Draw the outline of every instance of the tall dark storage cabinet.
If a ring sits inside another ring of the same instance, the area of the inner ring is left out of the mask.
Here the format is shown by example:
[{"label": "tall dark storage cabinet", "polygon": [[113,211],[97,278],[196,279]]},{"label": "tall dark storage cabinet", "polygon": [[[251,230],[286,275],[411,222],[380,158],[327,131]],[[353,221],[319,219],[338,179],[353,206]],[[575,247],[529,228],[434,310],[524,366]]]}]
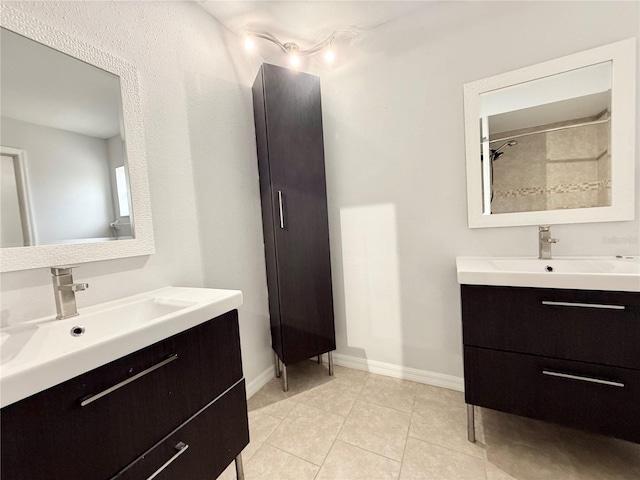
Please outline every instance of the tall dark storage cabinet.
[{"label": "tall dark storage cabinet", "polygon": [[253,98],[258,160],[272,340],[272,346],[276,355],[276,374],[280,376],[280,360],[284,367],[284,388],[287,389],[286,366],[328,352],[332,374],[331,351],[335,350],[335,336],[331,274],[320,88],[320,79],[315,76],[263,63],[253,86]]}]

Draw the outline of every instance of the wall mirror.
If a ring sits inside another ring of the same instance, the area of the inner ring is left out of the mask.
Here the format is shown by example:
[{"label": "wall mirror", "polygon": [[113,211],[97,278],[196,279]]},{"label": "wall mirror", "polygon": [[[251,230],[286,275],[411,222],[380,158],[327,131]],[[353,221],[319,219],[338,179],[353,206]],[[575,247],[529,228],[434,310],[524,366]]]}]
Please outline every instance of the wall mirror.
[{"label": "wall mirror", "polygon": [[8,271],[150,254],[154,252],[154,244],[135,68],[121,60],[28,18],[18,11],[3,8],[0,32],[1,63],[0,104],[1,209],[0,248],[2,272]]},{"label": "wall mirror", "polygon": [[468,214],[469,228],[631,220],[634,216],[635,194],[634,173],[635,161],[635,39],[630,39],[467,84],[464,88]]}]

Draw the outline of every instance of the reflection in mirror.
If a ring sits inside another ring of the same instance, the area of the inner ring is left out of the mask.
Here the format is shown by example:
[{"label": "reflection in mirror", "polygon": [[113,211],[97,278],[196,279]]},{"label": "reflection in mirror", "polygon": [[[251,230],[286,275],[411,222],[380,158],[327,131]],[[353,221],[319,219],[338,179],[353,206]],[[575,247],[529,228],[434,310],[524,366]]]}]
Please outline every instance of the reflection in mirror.
[{"label": "reflection in mirror", "polygon": [[480,94],[480,117],[483,207],[484,214],[493,214],[611,206],[611,163],[610,146],[612,65],[610,61]]},{"label": "reflection in mirror", "polygon": [[636,39],[631,38],[464,84],[465,131],[468,221],[471,228],[623,221],[634,220],[636,205],[635,167],[638,160],[635,153],[636,129]]},{"label": "reflection in mirror", "polygon": [[130,198],[121,105],[120,77],[3,28],[1,32],[1,103],[0,146],[2,157],[2,247],[96,242],[134,238],[130,212]]}]

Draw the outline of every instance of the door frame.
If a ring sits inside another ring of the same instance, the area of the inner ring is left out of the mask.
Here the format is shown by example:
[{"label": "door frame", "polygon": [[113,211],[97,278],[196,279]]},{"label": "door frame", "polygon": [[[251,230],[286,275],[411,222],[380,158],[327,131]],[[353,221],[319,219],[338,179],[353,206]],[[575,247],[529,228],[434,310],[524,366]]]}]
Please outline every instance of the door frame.
[{"label": "door frame", "polygon": [[23,235],[25,242],[25,246],[32,246],[36,245],[36,231],[33,214],[29,186],[27,178],[27,154],[25,150],[0,145],[0,155],[11,157],[13,161],[16,179],[16,183]]}]

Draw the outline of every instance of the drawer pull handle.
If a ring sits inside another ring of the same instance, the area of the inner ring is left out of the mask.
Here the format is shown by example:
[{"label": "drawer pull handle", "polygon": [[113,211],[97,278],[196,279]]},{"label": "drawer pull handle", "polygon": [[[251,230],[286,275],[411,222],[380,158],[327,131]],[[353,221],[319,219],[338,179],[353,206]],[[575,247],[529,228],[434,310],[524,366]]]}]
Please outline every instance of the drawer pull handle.
[{"label": "drawer pull handle", "polygon": [[625,306],[618,305],[596,304],[586,303],[568,302],[546,301],[542,301],[542,305],[553,306],[561,306],[574,307],[593,308],[604,309],[619,310],[625,310]]},{"label": "drawer pull handle", "polygon": [[285,228],[283,198],[282,191],[277,191],[278,195],[279,213],[279,217],[280,229],[284,229]]},{"label": "drawer pull handle", "polygon": [[171,354],[162,361],[155,365],[142,371],[135,375],[97,394],[85,398],[79,403],[82,407],[86,406],[95,401],[142,377],[171,362],[178,358],[178,354]]},{"label": "drawer pull handle", "polygon": [[189,445],[183,442],[180,442],[174,446],[177,451],[174,455],[157,470],[153,474],[146,479],[151,480],[155,478],[181,455],[186,452],[189,447]]},{"label": "drawer pull handle", "polygon": [[545,370],[541,372],[546,375],[577,380],[588,382],[618,387],[622,387],[626,386],[623,383],[612,381],[598,379],[596,378],[580,376]]}]

